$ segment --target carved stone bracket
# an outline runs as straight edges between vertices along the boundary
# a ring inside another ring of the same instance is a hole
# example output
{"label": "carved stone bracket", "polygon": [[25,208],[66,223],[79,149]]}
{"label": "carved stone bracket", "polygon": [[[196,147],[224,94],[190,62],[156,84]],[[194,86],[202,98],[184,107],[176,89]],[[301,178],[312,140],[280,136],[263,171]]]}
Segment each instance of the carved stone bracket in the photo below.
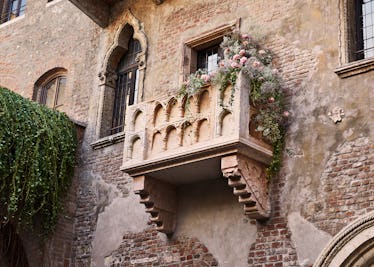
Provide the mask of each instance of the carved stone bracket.
{"label": "carved stone bracket", "polygon": [[245,214],[254,219],[265,219],[270,217],[270,204],[268,186],[268,182],[266,178],[265,165],[241,155],[237,154],[237,155],[226,156],[221,159],[221,169],[224,177],[228,179],[228,185],[233,188],[233,192],[235,196],[238,196],[239,202],[244,204],[244,208]]}
{"label": "carved stone bracket", "polygon": [[106,85],[114,88],[116,86],[117,74],[115,71],[108,70],[106,71],[101,71],[98,75],[99,78],[101,82],[100,84],[102,85]]}
{"label": "carved stone bracket", "polygon": [[134,192],[139,195],[141,199],[140,202],[145,205],[147,213],[150,213],[151,217],[151,221],[156,224],[156,228],[157,230],[166,234],[170,234],[174,232],[176,225],[176,190],[174,186],[168,183],[158,180],[146,175],[134,177]]}

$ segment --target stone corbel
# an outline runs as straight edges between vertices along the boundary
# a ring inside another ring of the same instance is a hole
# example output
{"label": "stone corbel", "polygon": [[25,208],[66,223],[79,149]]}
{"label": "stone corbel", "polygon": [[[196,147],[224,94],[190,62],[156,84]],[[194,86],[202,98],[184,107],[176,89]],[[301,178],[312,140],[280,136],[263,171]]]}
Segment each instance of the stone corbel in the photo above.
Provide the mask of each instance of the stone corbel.
{"label": "stone corbel", "polygon": [[176,225],[176,190],[174,186],[170,184],[153,178],[146,175],[134,177],[134,192],[139,195],[141,199],[140,202],[145,205],[147,213],[150,213],[151,217],[151,222],[155,223],[157,230],[166,234],[171,234],[174,232]]}
{"label": "stone corbel", "polygon": [[135,59],[138,64],[139,71],[140,70],[142,70],[146,68],[146,53],[144,52],[142,52],[137,55],[136,59]]}
{"label": "stone corbel", "polygon": [[109,86],[114,88],[116,85],[117,75],[115,71],[111,71],[107,70],[108,71],[103,71],[98,74],[98,76],[100,80],[100,85],[104,85]]}
{"label": "stone corbel", "polygon": [[221,159],[221,169],[224,177],[228,179],[228,185],[233,188],[233,192],[235,196],[238,196],[239,202],[244,204],[244,208],[245,214],[254,219],[260,219],[258,220],[269,218],[270,214],[270,203],[268,187],[268,183],[266,176],[265,165],[241,155],[237,154],[237,155],[226,156]]}

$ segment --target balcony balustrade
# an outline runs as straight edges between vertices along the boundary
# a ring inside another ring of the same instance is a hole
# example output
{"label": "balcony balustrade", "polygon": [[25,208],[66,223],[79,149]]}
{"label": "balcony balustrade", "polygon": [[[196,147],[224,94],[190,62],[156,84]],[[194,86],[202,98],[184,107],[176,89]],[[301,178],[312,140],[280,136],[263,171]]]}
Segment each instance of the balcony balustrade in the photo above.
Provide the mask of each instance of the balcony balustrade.
{"label": "balcony balustrade", "polygon": [[174,96],[139,103],[128,107],[126,113],[125,140],[122,170],[126,172],[134,178],[134,191],[141,196],[141,203],[145,204],[147,212],[151,213],[151,221],[155,222],[159,231],[169,233],[174,231],[176,223],[176,187],[204,180],[215,179],[223,177],[228,179],[228,185],[232,187],[234,195],[238,196],[239,202],[243,203],[245,212],[250,218],[263,219],[269,216],[270,208],[265,168],[270,162],[272,155],[271,146],[262,140],[259,133],[254,131],[255,125],[252,119],[257,110],[250,106],[249,95],[249,81],[240,74],[234,89],[230,86],[221,92],[218,86],[208,85],[202,88],[200,93],[187,99]]}

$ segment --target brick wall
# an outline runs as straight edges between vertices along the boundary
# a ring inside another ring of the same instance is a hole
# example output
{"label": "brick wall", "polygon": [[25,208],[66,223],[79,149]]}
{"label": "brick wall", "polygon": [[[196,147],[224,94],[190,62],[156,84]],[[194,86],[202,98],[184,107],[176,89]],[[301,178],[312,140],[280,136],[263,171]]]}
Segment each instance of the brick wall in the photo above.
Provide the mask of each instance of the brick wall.
{"label": "brick wall", "polygon": [[339,146],[328,161],[324,172],[321,177],[320,192],[319,199],[306,205],[302,211],[307,219],[312,222],[319,228],[333,235],[334,235],[350,222],[362,215],[370,211],[374,210],[374,171],[373,167],[374,161],[374,147],[368,138],[363,137],[352,141],[346,142]]}
{"label": "brick wall", "polygon": [[284,214],[284,210],[281,199],[285,183],[283,174],[273,178],[271,185],[271,190],[270,197],[271,195],[272,212],[271,217],[269,220],[262,222],[257,222],[257,237],[255,243],[252,244],[249,251],[248,260],[249,266],[254,267],[271,267],[294,266],[299,266],[296,251],[294,245],[291,240],[291,233],[288,227],[288,223],[287,218]]}
{"label": "brick wall", "polygon": [[186,237],[175,240],[161,240],[157,232],[152,227],[141,233],[131,233],[123,235],[123,241],[117,250],[113,251],[111,255],[107,257],[106,261],[109,262],[109,266],[113,267],[120,266],[167,266],[171,267],[188,266],[194,266],[198,267],[209,266],[218,266],[218,263],[213,256],[204,245],[196,238],[190,238]]}
{"label": "brick wall", "polygon": [[98,181],[113,184],[122,194],[122,196],[126,196],[128,192],[127,184],[129,179],[120,169],[122,162],[122,157],[123,143],[121,142],[110,146],[96,150],[88,149],[88,157],[84,158],[83,167],[79,171],[82,178],[79,188],[77,204],[77,211],[75,217],[75,221],[76,235],[74,243],[74,255],[76,262],[74,266],[89,266],[91,261],[91,251],[94,232],[96,228],[97,216],[108,203],[105,188],[101,188],[101,184],[94,184]]}

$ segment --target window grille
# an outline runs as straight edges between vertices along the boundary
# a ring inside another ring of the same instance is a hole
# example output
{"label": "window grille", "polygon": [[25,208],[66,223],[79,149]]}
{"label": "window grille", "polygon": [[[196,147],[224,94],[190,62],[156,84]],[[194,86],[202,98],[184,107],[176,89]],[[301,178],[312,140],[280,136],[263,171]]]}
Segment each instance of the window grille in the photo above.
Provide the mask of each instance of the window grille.
{"label": "window grille", "polygon": [[4,1],[0,1],[0,24],[4,23],[24,14],[25,9],[26,5],[26,0],[2,0]]}
{"label": "window grille", "polygon": [[134,39],[130,39],[128,46],[128,51],[121,59],[118,65],[117,70],[117,81],[115,91],[115,96],[113,109],[112,124],[109,135],[115,134],[123,131],[126,107],[135,103],[137,98],[138,78],[138,64],[136,61],[136,57],[139,52],[141,52],[141,47],[139,42]]}
{"label": "window grille", "polygon": [[350,61],[353,61],[368,58],[374,56],[374,0],[355,0],[354,5],[355,14],[354,15],[354,25],[350,26],[355,30],[355,34],[351,36],[350,41],[351,52]]}

